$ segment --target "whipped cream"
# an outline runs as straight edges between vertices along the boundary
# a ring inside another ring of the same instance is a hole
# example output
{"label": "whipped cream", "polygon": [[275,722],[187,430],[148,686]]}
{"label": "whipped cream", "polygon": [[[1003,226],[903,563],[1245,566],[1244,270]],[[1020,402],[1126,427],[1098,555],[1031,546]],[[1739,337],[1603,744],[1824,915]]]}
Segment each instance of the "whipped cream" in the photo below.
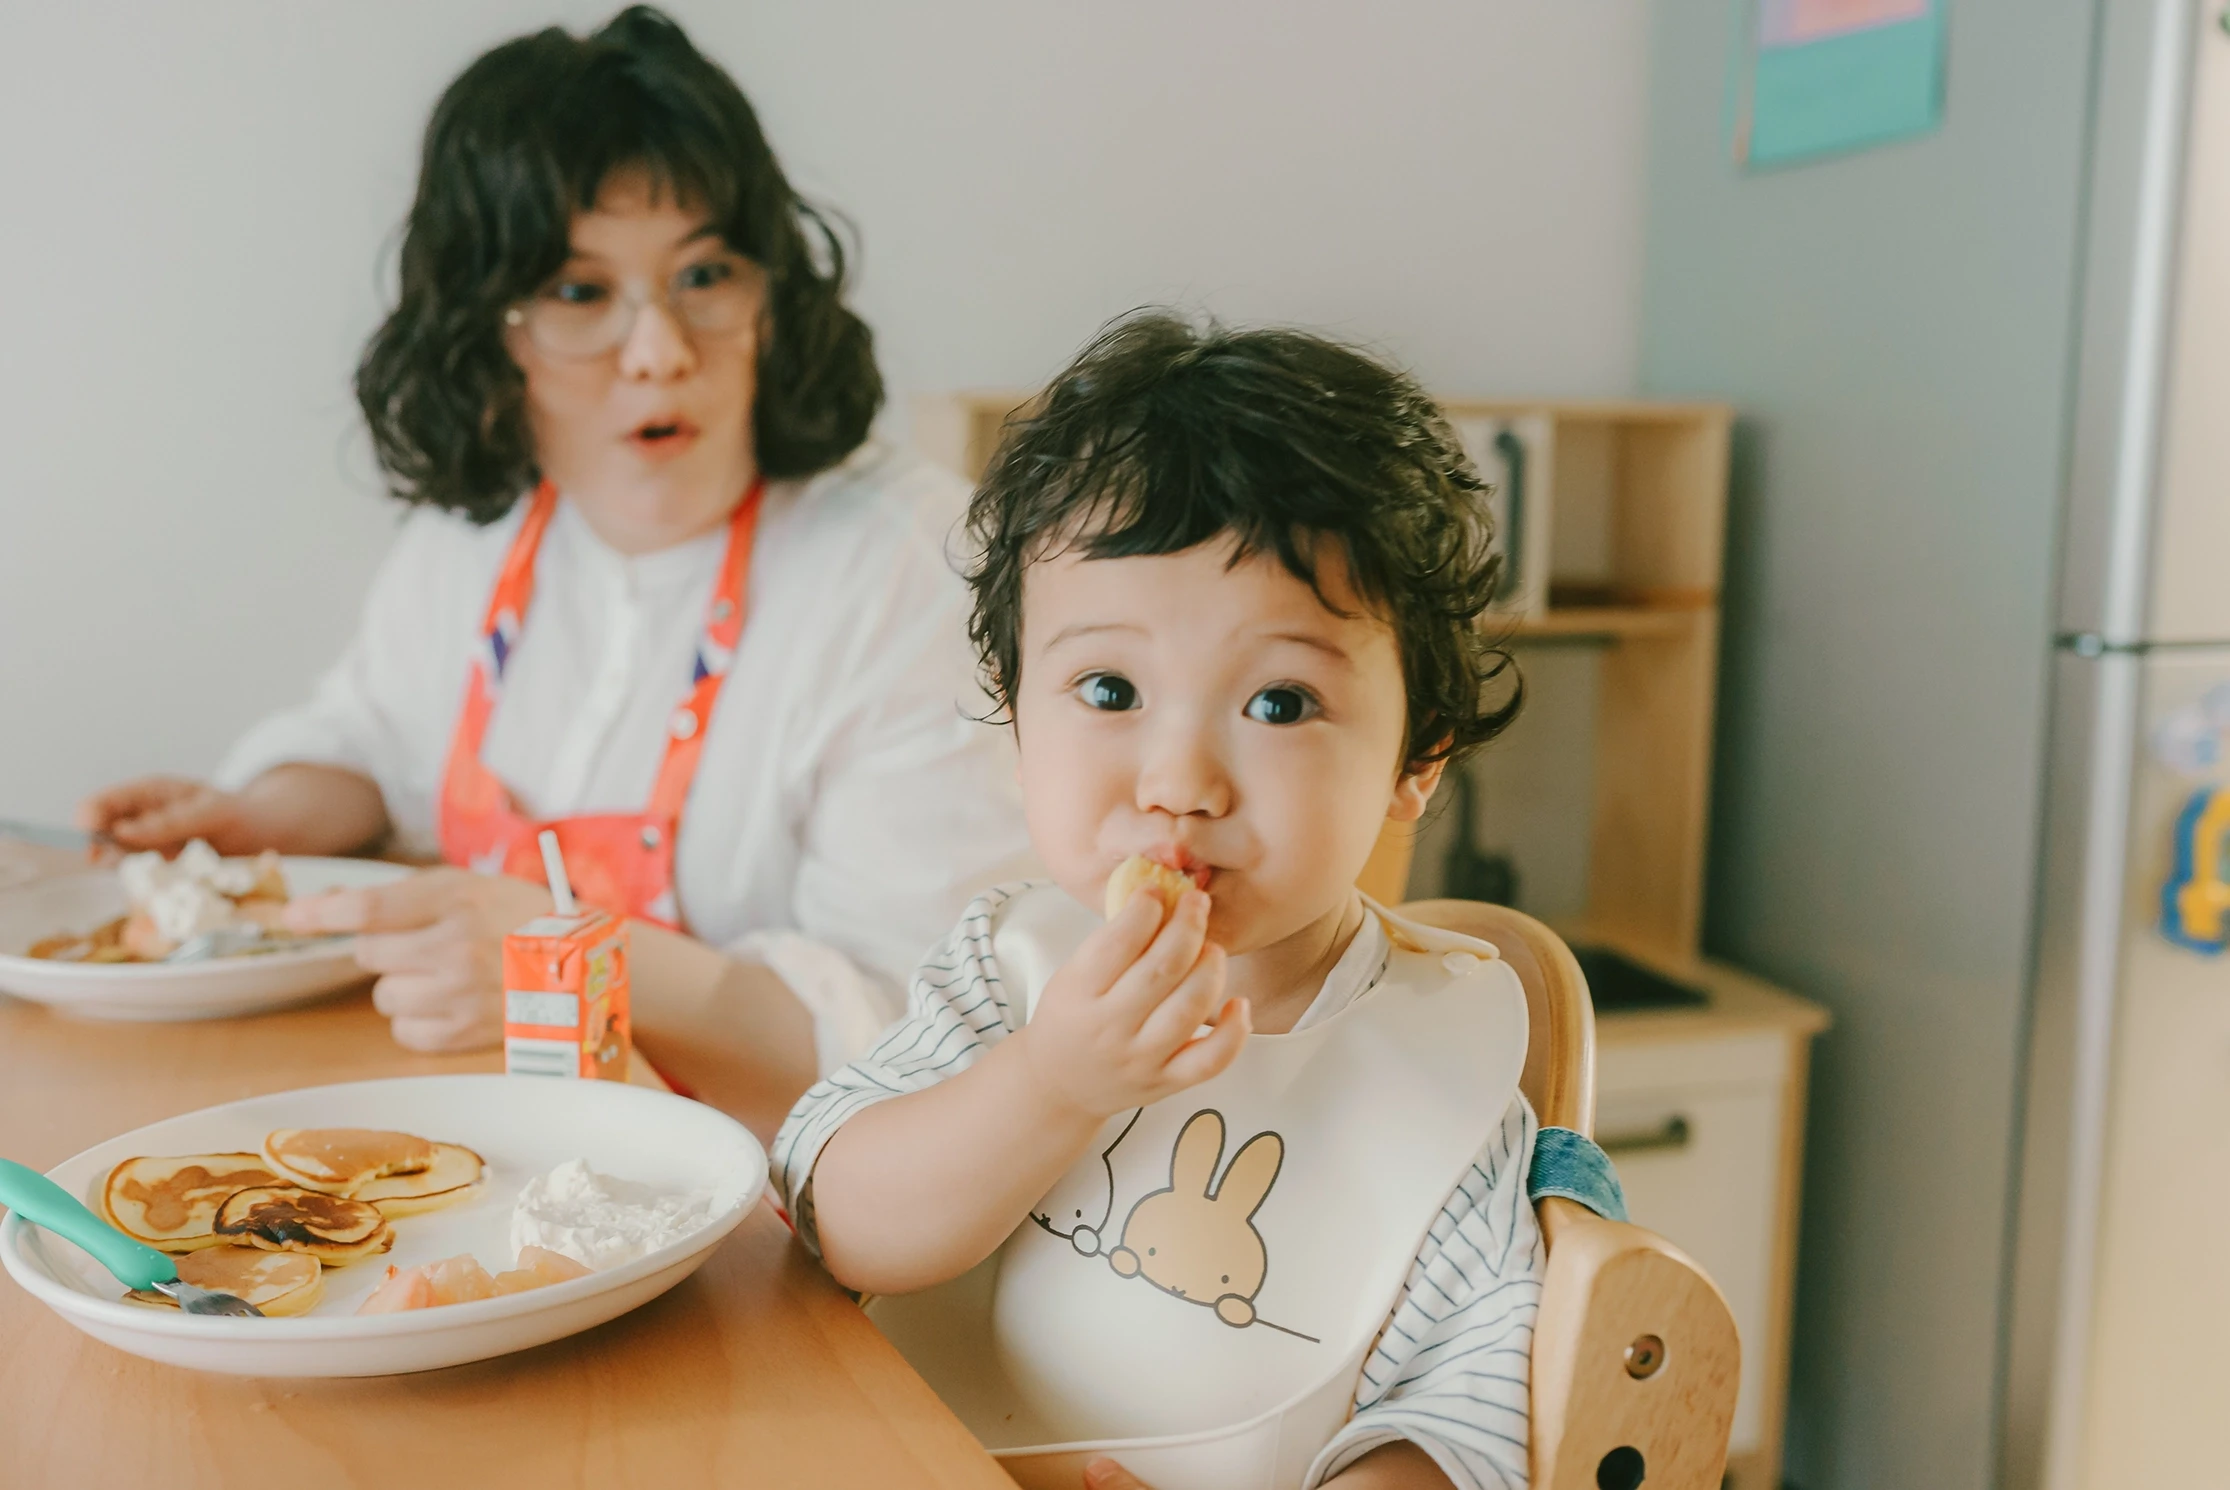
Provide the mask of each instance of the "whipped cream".
{"label": "whipped cream", "polygon": [[166,861],[160,853],[144,852],[123,858],[117,872],[131,904],[148,915],[163,938],[175,942],[235,924],[238,919],[232,897],[247,893],[257,881],[253,863],[226,863],[204,840],[195,839],[173,860]]}
{"label": "whipped cream", "polygon": [[513,1210],[510,1239],[515,1253],[530,1245],[558,1252],[592,1269],[607,1269],[669,1245],[710,1222],[714,1200],[711,1191],[669,1192],[595,1173],[584,1160],[575,1158],[526,1183]]}

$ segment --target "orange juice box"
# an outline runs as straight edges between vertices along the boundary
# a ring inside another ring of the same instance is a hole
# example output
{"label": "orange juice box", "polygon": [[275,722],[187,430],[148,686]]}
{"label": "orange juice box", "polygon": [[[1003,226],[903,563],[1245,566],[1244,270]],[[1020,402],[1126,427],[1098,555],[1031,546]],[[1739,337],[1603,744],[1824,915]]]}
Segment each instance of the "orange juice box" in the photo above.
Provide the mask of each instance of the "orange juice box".
{"label": "orange juice box", "polygon": [[627,930],[623,922],[603,912],[584,909],[577,914],[539,916],[505,937],[503,951],[506,1073],[626,1081],[629,1071],[631,1044]]}

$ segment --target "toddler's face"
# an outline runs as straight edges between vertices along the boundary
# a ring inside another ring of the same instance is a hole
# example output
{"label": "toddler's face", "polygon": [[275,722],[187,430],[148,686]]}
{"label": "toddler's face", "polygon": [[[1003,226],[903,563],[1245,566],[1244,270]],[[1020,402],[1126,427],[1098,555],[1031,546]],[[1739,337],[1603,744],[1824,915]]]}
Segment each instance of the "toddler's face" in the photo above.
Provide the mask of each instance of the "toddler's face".
{"label": "toddler's face", "polygon": [[1112,869],[1134,853],[1189,871],[1205,867],[1213,906],[1209,935],[1236,956],[1288,938],[1343,904],[1385,820],[1415,821],[1439,773],[1404,774],[1405,698],[1395,633],[1354,597],[1340,547],[1327,542],[1319,558],[1320,578],[1338,616],[1272,555],[1256,555],[1230,567],[1231,542],[1223,538],[1175,555],[1096,559],[1065,553],[1032,565],[1024,579],[1020,681],[1014,700],[1023,792],[1032,841],[1064,890],[1096,908]]}

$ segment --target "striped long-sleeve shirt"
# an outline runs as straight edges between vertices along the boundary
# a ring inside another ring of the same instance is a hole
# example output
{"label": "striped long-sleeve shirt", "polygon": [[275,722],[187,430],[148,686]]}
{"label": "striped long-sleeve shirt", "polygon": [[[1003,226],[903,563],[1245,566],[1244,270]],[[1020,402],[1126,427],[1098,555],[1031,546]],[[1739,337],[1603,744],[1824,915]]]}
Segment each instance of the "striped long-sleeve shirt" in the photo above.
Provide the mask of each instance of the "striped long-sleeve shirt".
{"label": "striped long-sleeve shirt", "polygon": [[[1529,1354],[1547,1256],[1525,1186],[1536,1132],[1535,1116],[1521,1096],[1515,1099],[1437,1215],[1356,1386],[1353,1415],[1317,1458],[1305,1484],[1320,1485],[1380,1445],[1406,1438],[1421,1447],[1460,1490],[1522,1490],[1527,1484]],[[822,1148],[845,1121],[872,1103],[928,1088],[966,1069],[1024,1021],[1021,991],[1002,980],[991,942],[998,911],[1020,887],[1005,887],[976,898],[947,942],[916,972],[906,1015],[865,1056],[814,1086],[794,1109],[773,1146],[773,1178],[805,1242],[817,1248],[809,1179]],[[1368,991],[1384,971],[1387,947],[1374,917],[1366,922],[1297,1027],[1316,1023]]]}

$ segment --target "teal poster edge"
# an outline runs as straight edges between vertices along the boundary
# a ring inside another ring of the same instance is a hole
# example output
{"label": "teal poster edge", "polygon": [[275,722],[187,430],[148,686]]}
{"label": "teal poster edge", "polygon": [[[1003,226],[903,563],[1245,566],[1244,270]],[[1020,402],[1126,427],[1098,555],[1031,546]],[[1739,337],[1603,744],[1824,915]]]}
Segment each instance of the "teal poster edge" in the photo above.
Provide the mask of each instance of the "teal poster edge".
{"label": "teal poster edge", "polygon": [[[1793,47],[1762,49],[1754,45],[1752,28],[1737,51],[1738,66],[1749,75],[1734,78],[1728,118],[1736,159],[1751,169],[1782,166],[1871,147],[1933,131],[1941,122],[1944,88],[1944,21],[1942,0],[1924,17]],[[1754,29],[1755,7],[1747,2],[1736,7]]]}

